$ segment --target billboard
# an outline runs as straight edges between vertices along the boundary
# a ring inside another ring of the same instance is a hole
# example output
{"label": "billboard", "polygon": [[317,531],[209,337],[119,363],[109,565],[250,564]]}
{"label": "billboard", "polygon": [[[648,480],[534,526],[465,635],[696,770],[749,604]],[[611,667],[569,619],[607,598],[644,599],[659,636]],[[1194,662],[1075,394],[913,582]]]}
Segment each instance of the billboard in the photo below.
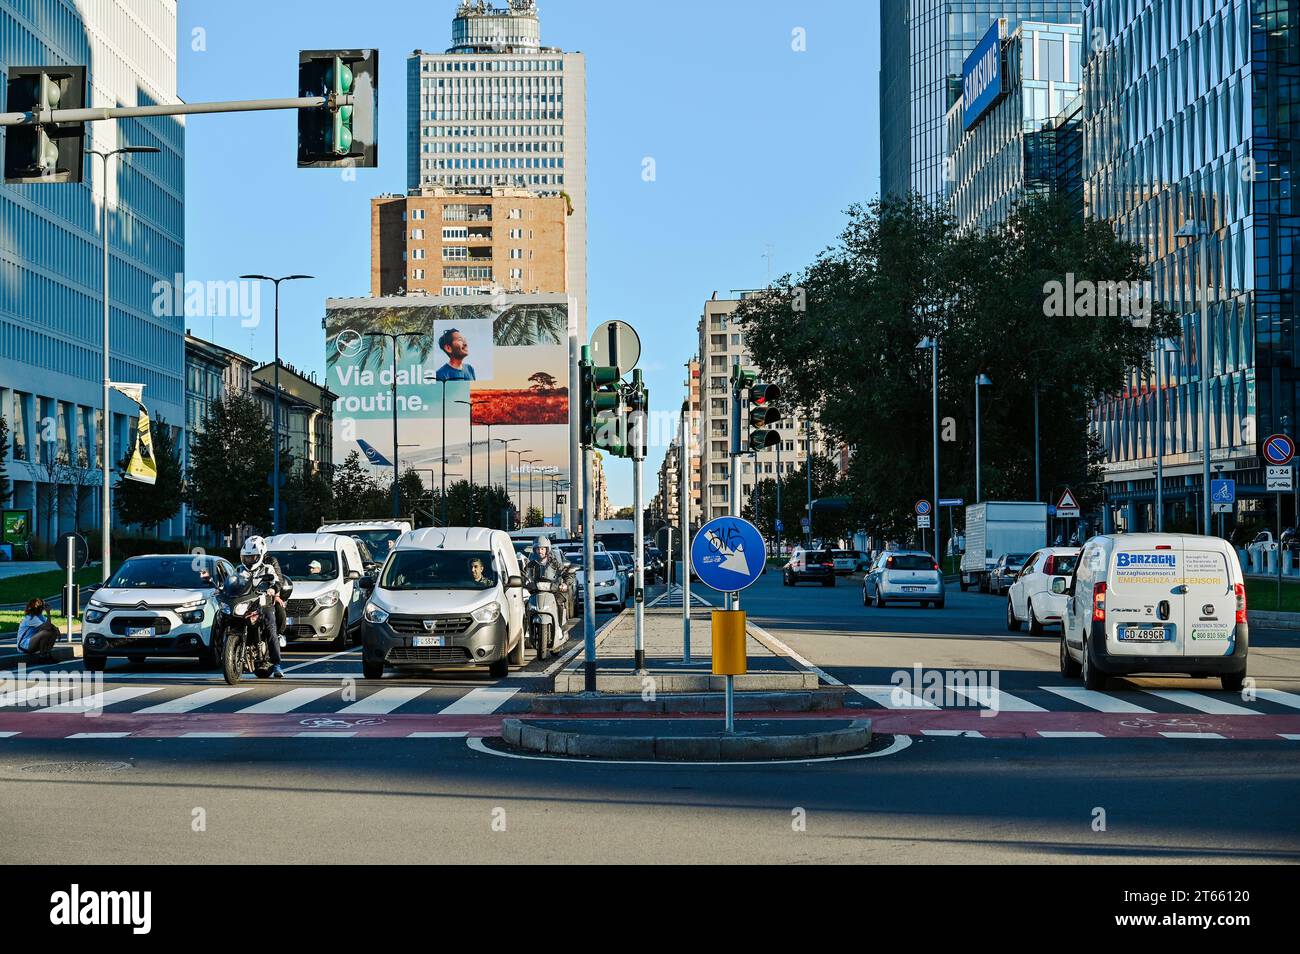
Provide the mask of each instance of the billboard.
{"label": "billboard", "polygon": [[1004,94],[1004,67],[1002,50],[1007,20],[1001,18],[996,20],[965,60],[963,66],[963,128],[969,131],[983,116]]}
{"label": "billboard", "polygon": [[[477,298],[414,296],[328,300],[325,316],[327,385],[337,396],[333,420],[334,461],[338,465],[354,450],[387,480],[394,449],[393,409],[396,402],[399,467],[421,471],[426,483],[440,481],[444,455],[449,482],[472,479],[477,485],[505,484],[515,500],[528,507],[529,465],[520,466],[516,451],[524,451],[536,474],[557,474],[568,480],[570,419],[568,338],[573,329],[566,295],[498,295]],[[541,507],[541,476],[535,476],[532,502]]]}

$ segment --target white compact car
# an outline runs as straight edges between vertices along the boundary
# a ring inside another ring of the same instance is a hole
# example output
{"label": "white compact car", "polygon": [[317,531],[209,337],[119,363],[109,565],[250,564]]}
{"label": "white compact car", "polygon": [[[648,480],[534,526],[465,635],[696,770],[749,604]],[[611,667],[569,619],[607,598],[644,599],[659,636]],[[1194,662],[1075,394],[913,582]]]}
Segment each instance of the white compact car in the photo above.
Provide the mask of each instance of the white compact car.
{"label": "white compact car", "polygon": [[[590,574],[592,581],[595,607],[598,611],[603,608],[617,610],[623,608],[628,598],[624,575],[608,552],[599,550],[594,553],[594,572]],[[578,568],[575,576],[576,584],[578,613],[584,604],[586,587],[589,575],[583,563],[583,555],[569,553],[565,557]]]}
{"label": "white compact car", "polygon": [[1048,547],[1031,554],[1026,560],[1020,572],[1008,589],[1007,614],[1007,628],[1011,631],[1019,631],[1023,623],[1028,623],[1030,635],[1041,636],[1045,625],[1062,623],[1066,599],[1063,594],[1056,594],[1051,591],[1053,578],[1064,578],[1067,588],[1072,578],[1080,550],[1076,547]]}
{"label": "white compact car", "polygon": [[149,657],[194,657],[206,668],[217,667],[212,631],[217,615],[216,589],[236,572],[227,560],[211,556],[184,554],[136,556],[126,560],[106,584],[95,591],[84,610],[83,668],[92,672],[103,671],[110,656],[124,657],[138,663]]}
{"label": "white compact car", "polygon": [[864,577],[862,595],[863,605],[884,608],[888,603],[903,602],[915,602],[941,609],[945,607],[946,596],[942,573],[931,555],[923,551],[885,551],[880,555]]}
{"label": "white compact car", "polygon": [[1068,596],[1060,650],[1060,669],[1065,677],[1082,676],[1087,689],[1104,689],[1109,675],[1168,673],[1220,677],[1224,690],[1241,691],[1247,670],[1248,638],[1246,591],[1238,556],[1227,540],[1201,535],[1144,533],[1092,537],[1082,549],[1072,583],[1054,577],[1051,591]]}

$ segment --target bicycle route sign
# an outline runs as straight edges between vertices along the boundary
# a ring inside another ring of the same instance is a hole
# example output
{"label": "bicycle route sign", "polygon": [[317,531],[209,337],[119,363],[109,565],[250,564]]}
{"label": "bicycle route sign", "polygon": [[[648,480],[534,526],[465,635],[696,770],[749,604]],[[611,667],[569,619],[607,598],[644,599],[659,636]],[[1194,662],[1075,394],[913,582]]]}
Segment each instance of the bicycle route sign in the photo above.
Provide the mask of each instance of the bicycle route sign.
{"label": "bicycle route sign", "polygon": [[693,539],[691,549],[692,567],[706,586],[721,592],[736,592],[753,584],[762,576],[766,558],[766,547],[760,531],[750,522],[740,518],[727,516],[713,519],[701,527]]}

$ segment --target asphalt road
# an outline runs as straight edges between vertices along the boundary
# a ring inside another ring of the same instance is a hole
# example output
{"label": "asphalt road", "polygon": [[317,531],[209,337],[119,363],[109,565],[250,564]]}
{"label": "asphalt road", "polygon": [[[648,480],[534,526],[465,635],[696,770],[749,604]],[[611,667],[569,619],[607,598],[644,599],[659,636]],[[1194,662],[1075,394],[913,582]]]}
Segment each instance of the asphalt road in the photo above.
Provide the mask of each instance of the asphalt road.
{"label": "asphalt road", "polygon": [[[1194,727],[1219,720],[1272,727],[1300,717],[1284,700],[1300,688],[1300,644],[1289,634],[1257,634],[1251,672],[1281,695],[1243,705],[1249,714],[1222,716],[1202,711],[1239,703],[1206,680],[1120,681],[1104,697],[1147,715],[1106,714],[1050,690],[1073,687],[1056,673],[1055,640],[1005,632],[1001,599],[951,592],[946,610],[862,608],[857,581],[787,590],[773,574],[745,594],[742,604],[755,621],[833,679],[868,690],[913,665],[997,672],[1004,703],[1020,708],[983,718],[988,705],[954,713],[986,732],[882,731],[868,756],[807,763],[720,766],[616,764],[524,758],[494,749],[493,726],[546,682],[537,662],[501,681],[474,671],[363,682],[355,655],[296,649],[284,683],[251,682],[230,695],[213,675],[184,664],[151,663],[144,669],[112,667],[100,714],[0,707],[0,762],[0,862],[591,862],[1186,863],[1297,862],[1300,851],[1300,738],[1211,738]],[[1143,737],[1050,736],[1033,732],[1034,719],[1114,718],[1134,721]],[[855,700],[883,724],[893,715],[876,697]],[[1006,738],[992,730],[1010,720],[1018,729]]]}

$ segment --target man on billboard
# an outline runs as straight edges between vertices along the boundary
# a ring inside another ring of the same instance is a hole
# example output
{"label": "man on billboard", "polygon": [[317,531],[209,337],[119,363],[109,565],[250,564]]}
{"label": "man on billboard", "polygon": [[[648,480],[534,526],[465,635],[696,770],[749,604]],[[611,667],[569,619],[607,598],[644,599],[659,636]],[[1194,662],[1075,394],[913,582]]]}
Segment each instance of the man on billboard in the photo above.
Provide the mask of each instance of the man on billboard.
{"label": "man on billboard", "polygon": [[448,328],[438,339],[438,346],[448,357],[447,363],[436,371],[436,379],[441,382],[450,381],[475,381],[476,377],[473,367],[465,361],[469,351],[467,339],[457,328]]}

